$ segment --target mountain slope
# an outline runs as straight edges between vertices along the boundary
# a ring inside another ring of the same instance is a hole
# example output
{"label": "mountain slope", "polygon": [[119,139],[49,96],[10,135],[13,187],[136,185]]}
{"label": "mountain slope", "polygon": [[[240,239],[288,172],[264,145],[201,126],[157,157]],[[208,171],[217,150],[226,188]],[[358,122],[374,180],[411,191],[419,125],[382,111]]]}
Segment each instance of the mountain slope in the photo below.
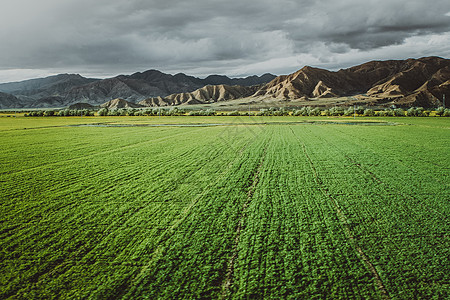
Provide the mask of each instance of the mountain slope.
{"label": "mountain slope", "polygon": [[335,72],[317,68],[305,67],[292,74],[277,77],[255,93],[253,97],[268,97],[283,100],[294,100],[302,97],[315,98],[320,98],[346,96],[361,94],[365,94],[376,101],[383,102],[390,101],[390,103],[405,106],[421,105],[426,106],[437,106],[444,93],[449,94],[447,81],[450,80],[450,60],[437,57],[425,57],[427,58],[392,61],[375,61]]}
{"label": "mountain slope", "polygon": [[66,104],[73,104],[79,102],[87,102],[92,105],[98,105],[112,99],[121,98],[131,101],[135,101],[143,97],[139,92],[133,89],[120,77],[111,78],[102,80],[70,89],[66,94],[64,98]]}
{"label": "mountain slope", "polygon": [[0,84],[0,91],[12,94],[26,102],[33,102],[41,98],[57,96],[64,96],[67,91],[74,87],[91,83],[97,81],[98,79],[85,78],[77,74],[61,74],[59,75],[51,76],[44,78],[34,79],[18,82],[6,83]]}
{"label": "mountain slope", "polygon": [[101,108],[113,109],[128,108],[138,108],[143,106],[130,102],[129,102],[123,99],[118,98],[109,101],[100,105]]}
{"label": "mountain slope", "polygon": [[[27,107],[62,107],[81,102],[98,105],[110,100],[119,98],[131,102],[140,102],[147,106],[161,106],[187,104],[197,104],[231,100],[239,98],[253,98],[263,101],[268,98],[272,101],[305,100],[353,96],[354,101],[350,104],[356,103],[376,105],[397,105],[405,107],[414,106],[434,107],[440,105],[444,94],[450,95],[450,60],[437,57],[427,57],[418,59],[373,61],[335,72],[307,66],[292,74],[275,77],[269,74],[244,78],[230,78],[218,75],[212,75],[202,79],[180,73],[175,75],[166,74],[156,70],[152,70],[100,80],[84,78],[79,75],[65,74],[20,82],[0,84],[0,91],[14,96],[1,95],[0,108]],[[312,101],[308,105],[315,105]]]}
{"label": "mountain slope", "polygon": [[273,80],[256,92],[255,96],[268,96],[280,99],[297,99],[304,96],[309,97],[323,97],[334,96],[338,94],[343,94],[347,90],[351,90],[352,88],[346,80],[342,78],[337,73],[322,69],[307,66],[292,74],[288,75],[280,76]]}
{"label": "mountain slope", "polygon": [[185,104],[201,104],[213,102],[224,101],[242,98],[250,96],[258,89],[258,86],[253,86],[249,87],[241,86],[215,85],[208,85],[189,93],[183,93],[173,94],[166,97],[152,97],[139,102],[140,105],[147,106],[169,106]]}
{"label": "mountain slope", "polygon": [[251,86],[265,84],[276,78],[276,76],[269,73],[267,73],[260,76],[251,76],[244,78],[230,78],[226,76],[220,75],[211,75],[205,78],[203,82],[207,85],[220,85],[222,84],[231,86],[234,85],[247,86]]}
{"label": "mountain slope", "polygon": [[6,93],[0,92],[0,108],[21,108],[23,105],[19,99],[13,95]]}
{"label": "mountain slope", "polygon": [[[82,86],[72,89],[65,98],[66,102],[83,101],[88,101],[92,104],[99,104],[111,98],[122,98],[128,101],[136,102],[150,98],[166,97],[173,94],[190,93],[211,83],[219,85],[226,83],[240,83],[243,85],[252,85],[256,82],[262,83],[266,83],[276,76],[267,73],[261,77],[255,76],[244,78],[237,78],[231,79],[226,76],[213,75],[209,76],[205,79],[201,79],[180,73],[175,75],[166,74],[156,70],[148,70],[150,71],[135,73],[128,76],[123,75]],[[179,101],[172,99],[170,103],[180,103]]]}
{"label": "mountain slope", "polygon": [[64,99],[58,96],[48,96],[50,97],[46,97],[40,98],[32,103],[31,105],[32,107],[47,108],[61,108],[65,106],[64,103]]}
{"label": "mountain slope", "polygon": [[57,107],[66,106],[80,102],[87,102],[93,105],[99,105],[112,99],[119,98],[132,102],[136,102],[142,100],[153,97],[165,97],[172,94],[179,93],[188,93],[212,83],[217,84],[223,84],[228,83],[246,85],[250,85],[266,83],[275,78],[275,75],[267,74],[260,76],[252,76],[245,78],[230,78],[226,76],[212,75],[204,79],[186,75],[181,73],[174,75],[166,74],[156,70],[149,70],[144,72],[138,72],[131,75],[121,75],[111,78],[101,80],[84,78],[79,75],[69,74],[64,74],[19,82],[0,84],[0,90],[14,95],[21,100],[22,104],[17,103],[18,106],[33,107],[49,107],[53,102]]}

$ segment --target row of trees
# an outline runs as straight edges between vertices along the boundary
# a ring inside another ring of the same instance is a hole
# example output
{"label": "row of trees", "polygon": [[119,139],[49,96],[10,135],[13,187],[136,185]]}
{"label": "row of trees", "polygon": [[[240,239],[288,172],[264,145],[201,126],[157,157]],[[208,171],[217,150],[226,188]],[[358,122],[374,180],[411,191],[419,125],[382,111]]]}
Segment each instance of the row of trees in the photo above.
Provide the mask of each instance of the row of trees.
{"label": "row of trees", "polygon": [[186,110],[175,107],[171,107],[170,109],[158,108],[147,108],[141,109],[131,108],[125,109],[127,108],[113,109],[101,108],[98,112],[98,116],[179,116],[187,114]]}
{"label": "row of trees", "polygon": [[[194,116],[212,116],[216,115],[227,116],[321,116],[351,116],[355,115],[362,116],[381,116],[385,117],[392,116],[401,117],[405,116],[422,117],[430,116],[432,111],[426,110],[422,107],[413,107],[406,110],[399,108],[393,109],[389,108],[382,110],[376,110],[359,106],[355,108],[351,107],[346,108],[342,107],[334,107],[327,109],[322,109],[318,107],[302,107],[301,109],[287,110],[283,108],[276,108],[272,107],[267,109],[261,109],[257,112],[241,112],[237,111],[225,112],[217,112],[211,109],[201,110],[186,110],[175,107],[169,109],[157,108],[148,108],[142,109],[130,108],[112,109],[102,108],[96,113],[100,116],[181,116],[185,115]],[[79,110],[72,110],[67,109],[58,111],[51,110],[39,111],[32,111],[24,116],[36,117],[45,116],[43,117],[58,116],[94,116],[95,112],[87,109]],[[446,109],[440,107],[434,110],[434,115],[450,117],[450,109]]]}
{"label": "row of trees", "polygon": [[[334,107],[327,109],[322,109],[318,107],[303,107],[300,109],[290,111],[283,108],[278,109],[276,108],[262,109],[258,112],[253,114],[259,116],[285,116],[289,115],[298,116],[351,116],[355,115],[362,116],[383,116],[381,117],[393,116],[402,117],[406,116],[423,117],[430,116],[432,111],[430,110],[426,110],[422,107],[413,107],[406,110],[399,108],[393,109],[389,108],[382,110],[376,110],[360,106],[355,108],[351,107],[346,108],[342,107]],[[450,117],[450,109],[444,109],[442,106],[434,110],[434,115]],[[227,114],[228,115],[249,115],[249,113],[241,113],[234,111]]]}
{"label": "row of trees", "polygon": [[67,110],[54,111],[56,110],[35,111],[29,112],[29,113],[24,115],[24,116],[34,117],[38,117],[45,116],[43,117],[60,116],[94,116],[95,112],[91,110],[86,109],[80,110],[73,110],[65,109]]}

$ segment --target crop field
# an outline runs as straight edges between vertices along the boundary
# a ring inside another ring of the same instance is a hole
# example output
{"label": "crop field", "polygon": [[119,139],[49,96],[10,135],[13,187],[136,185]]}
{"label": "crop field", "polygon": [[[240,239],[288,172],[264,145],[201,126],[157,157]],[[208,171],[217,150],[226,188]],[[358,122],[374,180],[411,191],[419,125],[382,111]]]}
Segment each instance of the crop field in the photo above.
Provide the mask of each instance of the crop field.
{"label": "crop field", "polygon": [[1,147],[0,152],[0,299],[355,299],[449,299],[450,293],[450,118],[377,118],[372,125],[369,119],[292,117],[128,117],[0,118]]}

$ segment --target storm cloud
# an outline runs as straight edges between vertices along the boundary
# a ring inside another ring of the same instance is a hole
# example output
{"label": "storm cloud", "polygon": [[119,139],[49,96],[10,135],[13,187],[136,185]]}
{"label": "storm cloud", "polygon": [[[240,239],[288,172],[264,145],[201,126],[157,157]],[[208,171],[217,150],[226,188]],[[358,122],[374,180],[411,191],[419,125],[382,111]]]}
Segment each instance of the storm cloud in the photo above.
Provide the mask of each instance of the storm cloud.
{"label": "storm cloud", "polygon": [[16,80],[38,75],[66,72],[80,73],[85,76],[103,77],[146,70],[152,68],[171,73],[183,72],[192,75],[203,76],[211,73],[239,76],[269,72],[276,74],[287,74],[307,65],[334,69],[350,66],[374,59],[400,59],[432,55],[450,57],[450,1],[388,0],[367,1],[347,0],[300,1],[234,0],[225,1],[209,0],[184,1],[134,0],[64,0],[2,0],[0,16],[0,82]]}

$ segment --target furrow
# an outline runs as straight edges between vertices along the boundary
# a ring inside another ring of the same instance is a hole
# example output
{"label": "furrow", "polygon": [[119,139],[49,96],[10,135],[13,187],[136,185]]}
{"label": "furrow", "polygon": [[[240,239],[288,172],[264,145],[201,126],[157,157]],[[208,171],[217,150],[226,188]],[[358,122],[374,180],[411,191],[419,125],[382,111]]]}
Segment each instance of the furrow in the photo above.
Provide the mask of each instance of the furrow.
{"label": "furrow", "polygon": [[372,274],[375,280],[378,289],[383,299],[390,299],[389,294],[379,274],[374,266],[368,257],[359,245],[357,240],[354,235],[349,225],[349,221],[346,216],[342,210],[339,206],[336,200],[328,191],[324,185],[318,174],[313,162],[307,151],[306,146],[297,136],[290,126],[291,133],[295,136],[302,147],[303,152],[308,160],[315,179],[318,186],[323,195],[329,199],[332,204],[334,208],[346,235],[348,239],[355,247],[355,249],[361,258],[364,263],[368,268]]}

